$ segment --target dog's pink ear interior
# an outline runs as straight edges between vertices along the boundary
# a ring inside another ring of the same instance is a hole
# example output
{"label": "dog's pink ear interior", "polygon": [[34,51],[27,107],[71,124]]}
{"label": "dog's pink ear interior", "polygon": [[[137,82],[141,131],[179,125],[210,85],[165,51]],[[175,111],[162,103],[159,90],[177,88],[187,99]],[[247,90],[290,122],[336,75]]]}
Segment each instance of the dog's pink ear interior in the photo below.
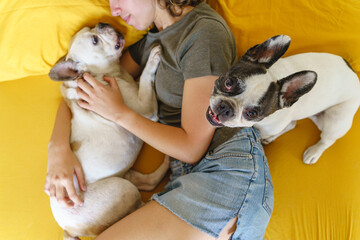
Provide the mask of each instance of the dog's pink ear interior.
{"label": "dog's pink ear interior", "polygon": [[285,78],[278,81],[278,83],[280,86],[280,91],[279,95],[281,107],[289,107],[295,103],[302,96],[307,93],[312,89],[316,82],[317,76],[316,72],[310,71],[302,71],[293,74]]}
{"label": "dog's pink ear interior", "polygon": [[82,73],[77,69],[77,63],[70,59],[68,60],[61,59],[54,67],[50,70],[49,75],[50,78],[55,81],[63,81],[74,80],[80,77]]}
{"label": "dog's pink ear interior", "polygon": [[279,35],[271,38],[260,44],[256,45],[248,50],[242,57],[241,59],[245,61],[249,61],[253,63],[264,65],[267,68],[271,67],[280,57],[284,55],[288,48],[290,44],[291,40],[289,36],[283,35]]}

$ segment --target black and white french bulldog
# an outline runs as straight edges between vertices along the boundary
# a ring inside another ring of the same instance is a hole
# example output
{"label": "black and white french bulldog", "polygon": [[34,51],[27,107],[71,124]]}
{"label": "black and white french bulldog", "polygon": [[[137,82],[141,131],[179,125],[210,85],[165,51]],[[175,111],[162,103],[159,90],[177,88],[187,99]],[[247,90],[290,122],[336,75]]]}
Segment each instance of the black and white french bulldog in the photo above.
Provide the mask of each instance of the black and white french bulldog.
{"label": "black and white french bulldog", "polygon": [[315,123],[321,132],[321,140],[306,150],[303,156],[304,163],[311,164],[316,163],[322,153],[349,130],[352,124],[353,118],[360,104],[360,88],[359,79],[347,61],[340,57],[329,53],[303,53],[280,59],[287,50],[291,40],[289,36],[281,35],[271,38],[266,41],[251,48],[242,56],[238,63],[231,67],[228,72],[221,76],[216,80],[207,114],[208,121],[215,126],[240,127],[249,127],[253,126],[259,130],[263,143],[270,143],[282,134],[294,128],[298,119],[310,118]]}

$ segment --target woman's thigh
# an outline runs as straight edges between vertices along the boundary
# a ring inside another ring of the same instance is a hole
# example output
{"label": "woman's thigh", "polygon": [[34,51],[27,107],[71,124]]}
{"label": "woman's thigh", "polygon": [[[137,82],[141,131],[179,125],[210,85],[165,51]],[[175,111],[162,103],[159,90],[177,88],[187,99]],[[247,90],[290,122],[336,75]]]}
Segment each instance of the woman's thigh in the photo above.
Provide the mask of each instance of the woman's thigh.
{"label": "woman's thigh", "polygon": [[[148,239],[151,240],[157,239],[158,240],[164,239],[181,240],[185,239],[190,240],[192,239],[197,240],[213,240],[214,238],[188,224],[176,216],[170,211],[156,202],[152,201],[113,225],[96,238],[98,240],[112,239],[133,240],[139,239],[144,240]],[[228,238],[231,233],[231,226],[226,229],[229,233],[225,232],[221,235]]]}

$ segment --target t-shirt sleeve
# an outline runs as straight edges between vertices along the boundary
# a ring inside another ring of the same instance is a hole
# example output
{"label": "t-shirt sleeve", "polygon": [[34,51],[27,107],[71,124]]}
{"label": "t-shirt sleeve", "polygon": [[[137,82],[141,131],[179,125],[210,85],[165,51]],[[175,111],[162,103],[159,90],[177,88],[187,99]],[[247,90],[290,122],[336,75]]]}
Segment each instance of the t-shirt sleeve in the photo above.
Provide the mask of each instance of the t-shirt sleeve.
{"label": "t-shirt sleeve", "polygon": [[230,30],[225,27],[222,23],[212,19],[202,19],[196,24],[179,49],[179,64],[185,80],[187,79],[211,75],[214,76],[218,76],[226,72],[229,68],[236,60],[236,46],[234,38]]}

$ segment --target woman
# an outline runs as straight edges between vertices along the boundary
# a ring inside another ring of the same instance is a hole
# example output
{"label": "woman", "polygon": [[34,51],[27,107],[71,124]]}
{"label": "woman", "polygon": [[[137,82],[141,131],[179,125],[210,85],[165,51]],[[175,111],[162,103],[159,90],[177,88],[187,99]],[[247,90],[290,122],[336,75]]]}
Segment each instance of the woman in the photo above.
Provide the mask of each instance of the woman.
{"label": "woman", "polygon": [[[170,181],[163,192],[153,196],[152,201],[112,226],[96,239],[230,239],[262,239],[271,214],[273,201],[271,180],[266,161],[256,130],[251,128],[237,129],[222,128],[215,130],[207,121],[205,117],[214,81],[236,61],[236,47],[233,35],[222,18],[205,3],[200,0],[110,0],[111,12],[139,30],[143,30],[155,25],[145,38],[129,48],[121,58],[121,64],[135,77],[139,76],[152,47],[160,44],[162,47],[161,60],[156,77],[155,85],[159,106],[159,123],[153,122],[135,113],[124,104],[119,90],[113,78],[107,78],[111,86],[99,85],[91,75],[85,74],[78,82],[79,106],[95,112],[125,128],[153,147],[170,156],[172,173]],[[70,121],[72,115],[63,101],[59,108],[49,148],[48,172],[45,191],[69,208],[75,204],[82,204],[74,189],[72,178],[73,172],[77,176],[81,189],[85,192],[84,178],[81,168],[69,145]],[[67,192],[69,199],[65,197]]]}

